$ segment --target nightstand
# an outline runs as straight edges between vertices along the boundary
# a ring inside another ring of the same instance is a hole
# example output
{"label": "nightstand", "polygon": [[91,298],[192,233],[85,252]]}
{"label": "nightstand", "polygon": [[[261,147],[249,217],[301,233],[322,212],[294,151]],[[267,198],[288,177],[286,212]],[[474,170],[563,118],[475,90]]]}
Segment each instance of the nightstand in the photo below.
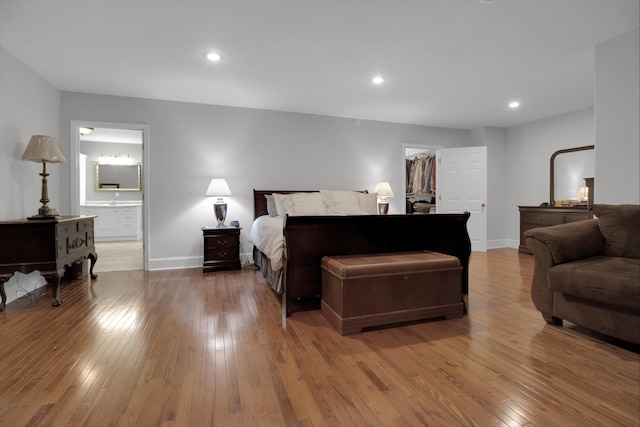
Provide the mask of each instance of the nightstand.
{"label": "nightstand", "polygon": [[239,270],[241,266],[239,253],[240,247],[240,242],[239,242],[241,227],[202,227],[204,243],[204,251],[203,272],[208,272],[227,269],[232,270]]}

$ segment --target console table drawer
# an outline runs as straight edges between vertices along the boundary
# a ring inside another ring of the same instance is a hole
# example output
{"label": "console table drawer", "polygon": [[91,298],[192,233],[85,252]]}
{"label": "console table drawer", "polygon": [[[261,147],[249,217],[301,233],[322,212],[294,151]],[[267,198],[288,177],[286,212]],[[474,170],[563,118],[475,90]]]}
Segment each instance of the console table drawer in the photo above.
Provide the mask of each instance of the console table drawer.
{"label": "console table drawer", "polygon": [[93,227],[93,219],[88,220],[81,220],[74,222],[66,222],[57,224],[56,228],[58,257],[73,256],[77,254],[83,254],[87,248],[91,248],[94,244]]}

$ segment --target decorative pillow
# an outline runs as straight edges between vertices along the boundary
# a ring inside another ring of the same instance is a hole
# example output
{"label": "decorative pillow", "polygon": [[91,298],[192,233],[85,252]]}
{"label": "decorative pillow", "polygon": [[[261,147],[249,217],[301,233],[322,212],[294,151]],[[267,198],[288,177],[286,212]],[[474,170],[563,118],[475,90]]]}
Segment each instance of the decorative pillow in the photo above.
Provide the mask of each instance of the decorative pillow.
{"label": "decorative pillow", "polygon": [[267,201],[267,209],[268,215],[274,217],[279,216],[278,213],[275,199],[273,195],[271,194],[266,194],[265,197]]}
{"label": "decorative pillow", "polygon": [[374,192],[375,193],[362,193],[358,192],[359,202],[361,210],[366,214],[376,215],[378,212],[377,202],[378,194]]}
{"label": "decorative pillow", "polygon": [[297,193],[289,194],[284,203],[286,211],[290,215],[302,216],[305,215],[325,215],[327,213],[322,195],[318,192],[312,192],[308,193]]}
{"label": "decorative pillow", "polygon": [[335,215],[361,215],[365,214],[360,205],[359,193],[352,191],[328,190],[319,190],[322,196],[326,205],[327,213]]}
{"label": "decorative pillow", "polygon": [[640,258],[640,205],[609,205],[599,204],[591,207],[591,211],[597,216],[600,230],[605,240],[604,245],[604,251],[605,255],[633,258]]}

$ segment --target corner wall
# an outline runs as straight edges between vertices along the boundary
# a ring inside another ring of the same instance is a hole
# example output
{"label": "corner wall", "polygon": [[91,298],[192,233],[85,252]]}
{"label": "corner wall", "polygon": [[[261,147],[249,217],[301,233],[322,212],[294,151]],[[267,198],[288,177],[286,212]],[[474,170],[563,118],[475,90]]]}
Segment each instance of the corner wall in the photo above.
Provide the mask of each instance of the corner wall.
{"label": "corner wall", "polygon": [[596,151],[596,176],[594,193],[595,203],[621,204],[625,203],[640,204],[640,33],[637,29],[595,46],[595,129]]}
{"label": "corner wall", "polygon": [[[32,162],[25,162],[20,159],[31,136],[35,134],[44,134],[59,138],[60,92],[53,86],[25,65],[0,45],[0,209],[0,220],[7,220],[23,218],[36,214],[40,205],[42,179],[39,175],[42,171],[42,165]],[[5,285],[8,303],[46,283],[38,274],[28,276],[16,274]],[[61,177],[62,163],[49,166],[48,191],[51,207],[61,209]],[[24,291],[18,289],[17,276]],[[61,143],[63,153],[66,157],[68,152]]]}

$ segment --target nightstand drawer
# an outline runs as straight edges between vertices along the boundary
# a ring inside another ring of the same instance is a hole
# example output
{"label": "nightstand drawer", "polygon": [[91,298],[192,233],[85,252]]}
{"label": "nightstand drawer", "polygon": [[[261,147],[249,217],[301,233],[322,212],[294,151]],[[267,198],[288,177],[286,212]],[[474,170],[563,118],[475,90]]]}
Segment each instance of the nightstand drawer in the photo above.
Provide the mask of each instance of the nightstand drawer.
{"label": "nightstand drawer", "polygon": [[222,261],[233,260],[238,257],[238,251],[233,248],[208,248],[205,252],[205,258],[209,260]]}
{"label": "nightstand drawer", "polygon": [[219,249],[226,248],[232,249],[236,247],[237,243],[237,238],[234,236],[214,236],[216,237],[210,236],[212,237],[205,237],[205,244],[207,249],[215,250]]}

